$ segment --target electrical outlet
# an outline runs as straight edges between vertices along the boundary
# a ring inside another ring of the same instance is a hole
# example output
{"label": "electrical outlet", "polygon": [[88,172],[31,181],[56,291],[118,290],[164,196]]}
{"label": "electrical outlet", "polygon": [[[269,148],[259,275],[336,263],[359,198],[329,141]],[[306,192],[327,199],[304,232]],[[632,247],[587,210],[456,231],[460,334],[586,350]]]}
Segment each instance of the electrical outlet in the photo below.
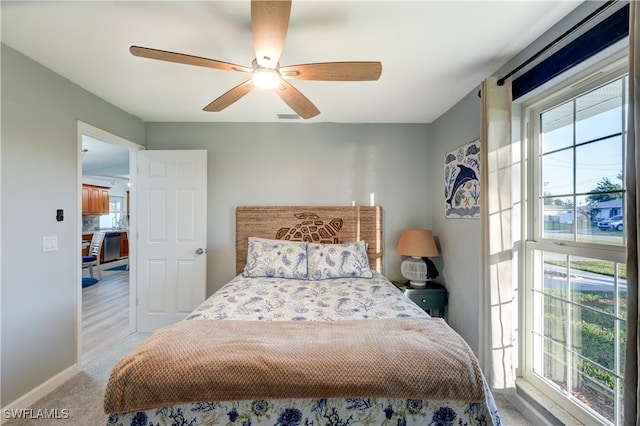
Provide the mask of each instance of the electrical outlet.
{"label": "electrical outlet", "polygon": [[58,250],[58,242],[57,235],[53,235],[55,236],[43,236],[43,252],[55,251]]}

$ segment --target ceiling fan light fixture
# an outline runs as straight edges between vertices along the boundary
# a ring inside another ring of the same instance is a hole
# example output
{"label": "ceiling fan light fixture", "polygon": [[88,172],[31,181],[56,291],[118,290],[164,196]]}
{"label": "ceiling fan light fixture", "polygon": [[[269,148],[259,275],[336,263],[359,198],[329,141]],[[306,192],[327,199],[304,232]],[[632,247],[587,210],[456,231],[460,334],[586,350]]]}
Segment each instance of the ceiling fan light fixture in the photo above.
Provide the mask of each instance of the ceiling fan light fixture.
{"label": "ceiling fan light fixture", "polygon": [[278,87],[280,83],[280,75],[278,71],[273,69],[265,68],[259,68],[253,71],[253,82],[256,87],[269,90],[274,89]]}
{"label": "ceiling fan light fixture", "polygon": [[360,61],[309,63],[288,66],[281,68],[279,62],[284,45],[289,24],[292,0],[267,1],[263,0],[251,0],[251,29],[255,55],[251,68],[214,59],[174,52],[138,46],[129,46],[130,53],[138,57],[229,71],[235,71],[253,75],[215,99],[202,109],[207,112],[220,112],[256,88],[260,88],[277,94],[300,118],[307,119],[317,116],[320,112],[314,104],[287,80],[341,81],[371,81],[378,80],[382,71],[382,64],[378,62],[366,62]]}

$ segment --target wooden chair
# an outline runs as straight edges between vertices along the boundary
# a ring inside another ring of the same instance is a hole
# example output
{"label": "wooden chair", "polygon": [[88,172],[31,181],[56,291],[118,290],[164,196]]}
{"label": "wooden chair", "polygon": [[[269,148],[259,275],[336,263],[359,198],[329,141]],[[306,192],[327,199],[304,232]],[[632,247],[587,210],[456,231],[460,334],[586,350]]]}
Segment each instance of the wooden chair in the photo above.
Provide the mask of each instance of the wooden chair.
{"label": "wooden chair", "polygon": [[89,270],[90,277],[94,278],[94,268],[98,269],[97,270],[97,275],[98,279],[101,279],[100,260],[100,252],[104,241],[105,233],[103,232],[95,232],[92,237],[91,243],[90,244],[89,251],[87,256],[82,256],[82,269],[88,268]]}

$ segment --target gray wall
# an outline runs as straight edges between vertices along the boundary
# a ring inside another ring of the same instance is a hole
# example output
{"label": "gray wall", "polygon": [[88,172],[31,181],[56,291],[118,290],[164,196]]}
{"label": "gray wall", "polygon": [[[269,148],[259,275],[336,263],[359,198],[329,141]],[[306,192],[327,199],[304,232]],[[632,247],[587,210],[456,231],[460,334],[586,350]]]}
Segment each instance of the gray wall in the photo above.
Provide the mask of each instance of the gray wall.
{"label": "gray wall", "polygon": [[[444,154],[480,137],[480,115],[481,101],[478,95],[479,85],[432,124],[429,130],[429,139],[431,150],[429,161],[430,176],[429,183],[433,197],[432,221],[434,234],[439,236],[443,254],[436,262],[449,294],[449,323],[468,343],[473,351],[478,355],[479,341],[479,304],[481,287],[480,266],[480,221],[473,219],[444,219],[444,184],[443,180],[444,164]],[[598,1],[588,1],[579,5],[575,10],[493,74],[504,75],[514,69],[599,7],[604,2]],[[610,10],[623,7],[625,2],[621,2]],[[514,129],[514,134],[519,134],[519,129]],[[441,266],[438,261],[444,262]]]}
{"label": "gray wall", "polygon": [[430,227],[433,199],[428,181],[430,177],[428,166],[431,148],[427,140],[428,125],[412,124],[362,124],[258,123],[248,124],[226,123],[146,123],[146,145],[148,149],[208,149],[208,295],[235,276],[235,207],[245,205],[350,205],[354,200],[357,205],[370,205],[370,194],[374,192],[375,204],[383,206],[385,238],[385,273],[391,278],[400,278],[400,258],[394,251],[402,229],[410,227]]}
{"label": "gray wall", "polygon": [[[76,234],[80,221],[78,206],[78,167],[77,120],[83,121],[140,144],[144,144],[144,124],[136,118],[116,108],[3,44],[1,48],[1,180],[2,184],[1,199],[2,261],[1,274],[1,406],[5,406],[76,363],[76,345],[75,328],[77,283],[76,258],[79,254]],[[59,250],[52,252],[42,253],[42,236],[57,235]],[[56,209],[64,209],[64,221],[56,222]]]}
{"label": "gray wall", "polygon": [[434,234],[438,236],[440,241],[442,255],[438,260],[443,264],[436,263],[441,275],[441,280],[445,285],[449,293],[448,318],[449,323],[467,342],[476,354],[479,346],[478,333],[480,274],[480,223],[478,219],[449,219],[444,216],[445,197],[444,192],[444,158],[445,154],[479,138],[480,134],[480,100],[475,92],[468,95],[453,108],[431,125],[429,137],[432,147],[432,155],[430,159],[430,173],[429,180],[433,197],[432,221]]}

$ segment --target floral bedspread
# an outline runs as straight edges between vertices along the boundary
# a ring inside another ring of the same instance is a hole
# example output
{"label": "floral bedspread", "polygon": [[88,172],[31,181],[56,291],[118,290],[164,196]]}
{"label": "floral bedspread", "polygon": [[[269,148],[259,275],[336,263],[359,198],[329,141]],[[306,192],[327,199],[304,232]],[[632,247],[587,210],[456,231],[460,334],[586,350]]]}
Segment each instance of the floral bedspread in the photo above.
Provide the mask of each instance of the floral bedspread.
{"label": "floral bedspread", "polygon": [[360,319],[428,316],[425,312],[407,298],[385,276],[375,273],[373,278],[340,278],[316,281],[279,278],[245,278],[239,275],[211,296],[186,318],[188,320],[200,318],[211,319],[261,320],[271,321],[282,320],[317,321],[332,321],[344,319]]}
{"label": "floral bedspread", "polygon": [[[491,393],[487,387],[485,403],[458,401],[439,401],[399,398],[285,399],[228,401],[207,401],[167,406],[149,410],[123,414],[113,413],[108,416],[108,425],[154,426],[169,425],[309,426],[388,425],[398,426],[413,425],[453,426],[476,425],[499,426],[500,418]],[[396,287],[383,276],[374,272],[372,279],[352,278],[315,281],[274,278],[245,278],[239,275],[210,297],[188,316],[186,320],[208,319],[261,320],[338,321],[342,319],[392,318],[399,317],[426,317],[426,313],[402,294]]]}

